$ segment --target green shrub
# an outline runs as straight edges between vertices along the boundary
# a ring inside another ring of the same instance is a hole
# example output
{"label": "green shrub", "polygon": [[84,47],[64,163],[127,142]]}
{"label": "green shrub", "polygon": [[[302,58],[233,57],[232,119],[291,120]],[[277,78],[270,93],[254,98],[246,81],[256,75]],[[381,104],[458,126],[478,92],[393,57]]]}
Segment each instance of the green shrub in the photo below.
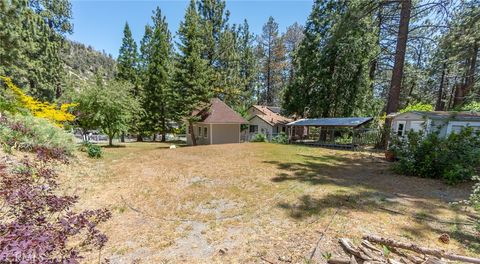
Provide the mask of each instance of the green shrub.
{"label": "green shrub", "polygon": [[92,144],[90,144],[87,148],[87,153],[90,158],[101,158],[102,156],[102,150],[100,146]]}
{"label": "green shrub", "polygon": [[83,142],[80,147],[79,150],[83,152],[86,152],[90,158],[101,158],[103,153],[102,154],[102,150],[100,146],[92,143],[90,142]]}
{"label": "green shrub", "polygon": [[288,142],[288,137],[285,132],[282,132],[280,133],[276,136],[272,138],[272,142],[282,144],[287,144]]}
{"label": "green shrub", "polygon": [[267,140],[266,135],[264,134],[258,133],[260,134],[257,134],[253,137],[251,141],[254,142],[266,142]]}
{"label": "green shrub", "polygon": [[10,114],[2,113],[0,119],[0,142],[5,149],[17,149],[23,151],[37,152],[40,151],[54,152],[60,158],[60,156],[69,156],[73,154],[74,148],[74,143],[73,136],[67,133],[62,129],[41,118],[37,118],[30,115]]}
{"label": "green shrub", "polygon": [[403,174],[431,178],[443,179],[450,184],[454,184],[463,181],[469,180],[475,175],[480,164],[480,132],[474,132],[472,128],[464,128],[458,133],[452,133],[446,138],[440,138],[437,133],[431,133],[427,135],[423,135],[423,133],[410,131],[405,138],[392,137],[391,149],[396,155],[398,162],[393,165],[393,169],[397,172]]}

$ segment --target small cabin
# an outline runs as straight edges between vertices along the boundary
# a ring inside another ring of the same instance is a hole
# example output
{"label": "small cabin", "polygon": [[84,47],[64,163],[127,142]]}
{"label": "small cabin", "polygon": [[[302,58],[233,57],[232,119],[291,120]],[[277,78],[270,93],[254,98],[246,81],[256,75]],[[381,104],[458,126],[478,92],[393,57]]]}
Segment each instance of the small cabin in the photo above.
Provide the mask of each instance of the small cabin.
{"label": "small cabin", "polygon": [[459,132],[464,127],[471,127],[475,130],[480,130],[480,112],[465,112],[443,111],[432,111],[428,112],[420,111],[412,111],[408,112],[390,115],[386,117],[392,119],[392,127],[393,133],[399,136],[403,136],[410,130],[418,132],[419,131],[423,131],[426,133],[437,132],[440,137],[445,137],[452,133]]}

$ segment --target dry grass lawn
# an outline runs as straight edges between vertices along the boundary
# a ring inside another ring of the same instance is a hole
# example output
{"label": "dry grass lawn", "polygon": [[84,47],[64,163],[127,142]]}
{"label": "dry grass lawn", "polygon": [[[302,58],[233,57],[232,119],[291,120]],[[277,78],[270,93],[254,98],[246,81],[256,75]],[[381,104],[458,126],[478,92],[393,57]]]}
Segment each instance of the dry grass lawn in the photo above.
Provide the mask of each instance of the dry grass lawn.
{"label": "dry grass lawn", "polygon": [[[366,233],[394,238],[405,241],[415,241],[422,245],[446,249],[465,255],[478,256],[480,248],[477,234],[470,227],[451,223],[467,221],[465,213],[452,208],[448,203],[466,198],[470,190],[469,184],[453,187],[434,180],[394,175],[380,155],[288,145],[253,143],[190,147],[168,149],[169,144],[153,143],[129,143],[124,147],[104,149],[106,156],[98,161],[79,156],[65,172],[66,192],[80,195],[80,208],[109,208],[113,213],[112,219],[101,227],[110,238],[101,255],[110,259],[111,263],[245,263],[306,263],[322,232],[324,233],[312,262],[324,262],[323,256],[326,252],[338,257],[342,252],[337,242],[340,237],[349,237],[356,243]],[[449,244],[441,244],[437,238],[443,233],[448,233],[452,238]],[[90,263],[99,256],[93,251],[85,262]],[[405,213],[399,215],[384,208]],[[330,228],[323,232],[331,220]]]}

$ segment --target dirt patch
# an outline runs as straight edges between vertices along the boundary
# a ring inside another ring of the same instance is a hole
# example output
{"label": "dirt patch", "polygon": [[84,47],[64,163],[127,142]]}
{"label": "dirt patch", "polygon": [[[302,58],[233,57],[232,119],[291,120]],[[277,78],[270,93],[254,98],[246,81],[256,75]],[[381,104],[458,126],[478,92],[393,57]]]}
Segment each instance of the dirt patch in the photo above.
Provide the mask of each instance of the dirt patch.
{"label": "dirt patch", "polygon": [[[449,186],[434,180],[394,175],[379,155],[277,144],[233,144],[166,149],[157,144],[151,145],[137,143],[124,148],[107,149],[104,160],[79,160],[82,164],[67,169],[74,172],[63,178],[67,191],[80,195],[80,207],[87,208],[107,207],[113,211],[112,220],[102,226],[110,239],[102,255],[110,257],[113,263],[130,263],[136,259],[144,263],[262,263],[262,257],[274,263],[302,263],[311,253],[322,233],[324,237],[315,255],[315,261],[323,262],[323,254],[342,254],[337,242],[339,238],[346,237],[356,241],[366,233],[390,237],[468,255],[478,255],[477,238],[471,227],[445,223],[437,220],[454,223],[469,220],[464,212],[449,206],[449,202],[466,198],[470,191],[470,185]],[[447,245],[438,242],[438,235],[449,233],[452,241]],[[89,263],[97,259],[98,255],[94,251],[85,261]],[[339,210],[326,233],[325,228],[337,210]],[[401,214],[392,213],[384,208],[402,212]]]}

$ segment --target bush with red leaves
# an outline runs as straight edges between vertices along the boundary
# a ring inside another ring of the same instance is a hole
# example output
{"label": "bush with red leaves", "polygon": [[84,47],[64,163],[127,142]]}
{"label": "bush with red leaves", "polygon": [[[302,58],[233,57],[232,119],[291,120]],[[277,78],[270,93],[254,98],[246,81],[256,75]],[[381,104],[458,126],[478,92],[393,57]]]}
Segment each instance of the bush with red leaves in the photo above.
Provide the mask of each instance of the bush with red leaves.
{"label": "bush with red leaves", "polygon": [[100,250],[107,241],[107,237],[96,228],[98,224],[106,221],[111,217],[111,213],[106,209],[94,210],[87,210],[79,213],[73,212],[72,208],[77,201],[77,197],[71,196],[62,196],[57,194],[58,185],[56,172],[52,168],[51,160],[58,158],[55,151],[50,149],[44,149],[37,152],[36,160],[25,158],[19,162],[6,159],[0,161],[0,263],[78,263],[82,258],[82,252],[95,249]]}

